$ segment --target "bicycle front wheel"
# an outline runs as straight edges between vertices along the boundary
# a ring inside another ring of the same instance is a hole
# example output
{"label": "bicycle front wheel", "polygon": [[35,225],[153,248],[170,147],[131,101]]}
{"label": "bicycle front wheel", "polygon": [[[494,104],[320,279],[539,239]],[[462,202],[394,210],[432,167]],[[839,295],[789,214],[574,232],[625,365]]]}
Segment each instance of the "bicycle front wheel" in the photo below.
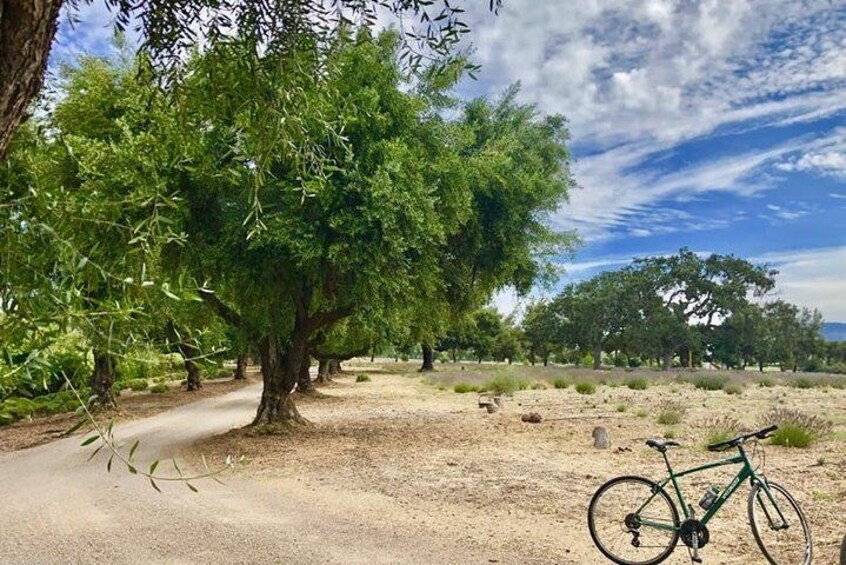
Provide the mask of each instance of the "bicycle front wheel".
{"label": "bicycle front wheel", "polygon": [[810,565],[812,561],[812,547],[811,534],[805,517],[798,504],[785,488],[775,483],[767,482],[767,487],[773,498],[769,497],[761,482],[754,485],[749,495],[748,502],[748,512],[750,524],[753,534],[763,554],[771,565]]}
{"label": "bicycle front wheel", "polygon": [[588,512],[588,523],[591,536],[598,549],[610,560],[621,565],[655,565],[662,562],[673,552],[679,537],[679,517],[677,509],[664,489],[651,480],[634,476],[623,476],[611,480],[600,487],[591,500]]}

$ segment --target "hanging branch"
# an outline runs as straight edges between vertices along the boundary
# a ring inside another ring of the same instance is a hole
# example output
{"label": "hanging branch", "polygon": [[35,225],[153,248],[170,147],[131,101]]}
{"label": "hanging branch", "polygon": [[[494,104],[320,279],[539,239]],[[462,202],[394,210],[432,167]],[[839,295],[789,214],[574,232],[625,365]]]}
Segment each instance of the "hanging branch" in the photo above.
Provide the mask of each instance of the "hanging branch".
{"label": "hanging branch", "polygon": [[[88,461],[92,460],[105,447],[111,454],[106,465],[107,472],[111,472],[112,465],[115,459],[123,463],[131,474],[140,476],[148,479],[151,485],[156,491],[161,492],[156,481],[183,482],[193,492],[198,492],[197,488],[190,482],[209,478],[220,484],[224,484],[216,477],[224,472],[233,468],[236,464],[231,456],[227,456],[224,466],[217,469],[211,469],[203,455],[202,460],[205,472],[186,476],[174,458],[170,459],[176,475],[171,476],[155,474],[161,460],[154,460],[146,471],[139,469],[134,459],[135,453],[140,444],[140,439],[134,442],[126,455],[121,450],[126,445],[117,443],[113,434],[114,419],[110,420],[109,424],[103,427],[92,414],[89,407],[96,398],[95,394],[85,402],[67,376],[63,374],[65,382],[80,404],[80,409],[85,417],[67,431],[64,435],[69,435],[78,430],[88,421],[92,426],[94,434],[82,441],[81,446],[85,447],[93,444],[99,440],[99,444],[89,457]],[[243,461],[243,455],[237,462]]]}

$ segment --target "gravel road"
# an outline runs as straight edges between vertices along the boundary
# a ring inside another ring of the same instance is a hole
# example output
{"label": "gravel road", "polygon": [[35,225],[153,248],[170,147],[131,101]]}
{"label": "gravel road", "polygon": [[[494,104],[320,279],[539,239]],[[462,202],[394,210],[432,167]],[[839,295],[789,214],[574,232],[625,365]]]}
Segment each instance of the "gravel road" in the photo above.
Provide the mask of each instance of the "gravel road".
{"label": "gravel road", "polygon": [[[226,477],[224,487],[209,481],[200,481],[198,495],[179,484],[162,484],[163,495],[156,492],[145,481],[116,467],[107,475],[102,454],[89,463],[85,461],[92,450],[80,447],[80,438],[70,438],[23,451],[0,454],[0,561],[5,564],[118,564],[353,563],[488,563],[484,549],[467,543],[435,539],[425,531],[385,520],[390,502],[366,494],[306,491],[293,484],[236,474]],[[140,462],[176,456],[196,441],[250,422],[261,390],[254,385],[223,396],[207,399],[143,420],[116,427],[115,436],[128,443],[142,440],[136,458]]]}

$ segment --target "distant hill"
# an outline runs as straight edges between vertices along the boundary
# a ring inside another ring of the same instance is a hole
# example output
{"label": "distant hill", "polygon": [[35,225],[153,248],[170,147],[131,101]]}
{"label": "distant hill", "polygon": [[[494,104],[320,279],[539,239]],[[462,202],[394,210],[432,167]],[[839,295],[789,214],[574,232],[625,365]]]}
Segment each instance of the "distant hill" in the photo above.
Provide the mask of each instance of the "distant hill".
{"label": "distant hill", "polygon": [[822,331],[823,336],[826,341],[846,341],[846,323],[840,322],[828,322],[823,324]]}

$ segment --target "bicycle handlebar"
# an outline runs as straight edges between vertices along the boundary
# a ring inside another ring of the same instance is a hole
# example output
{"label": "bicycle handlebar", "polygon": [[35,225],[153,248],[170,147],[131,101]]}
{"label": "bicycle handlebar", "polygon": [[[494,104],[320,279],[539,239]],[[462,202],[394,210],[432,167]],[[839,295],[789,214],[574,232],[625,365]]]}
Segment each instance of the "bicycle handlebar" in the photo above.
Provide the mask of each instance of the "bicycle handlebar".
{"label": "bicycle handlebar", "polygon": [[723,451],[731,447],[736,447],[741,445],[751,438],[761,439],[765,439],[778,429],[778,425],[772,425],[752,433],[738,436],[730,440],[706,446],[708,450],[714,452]]}

